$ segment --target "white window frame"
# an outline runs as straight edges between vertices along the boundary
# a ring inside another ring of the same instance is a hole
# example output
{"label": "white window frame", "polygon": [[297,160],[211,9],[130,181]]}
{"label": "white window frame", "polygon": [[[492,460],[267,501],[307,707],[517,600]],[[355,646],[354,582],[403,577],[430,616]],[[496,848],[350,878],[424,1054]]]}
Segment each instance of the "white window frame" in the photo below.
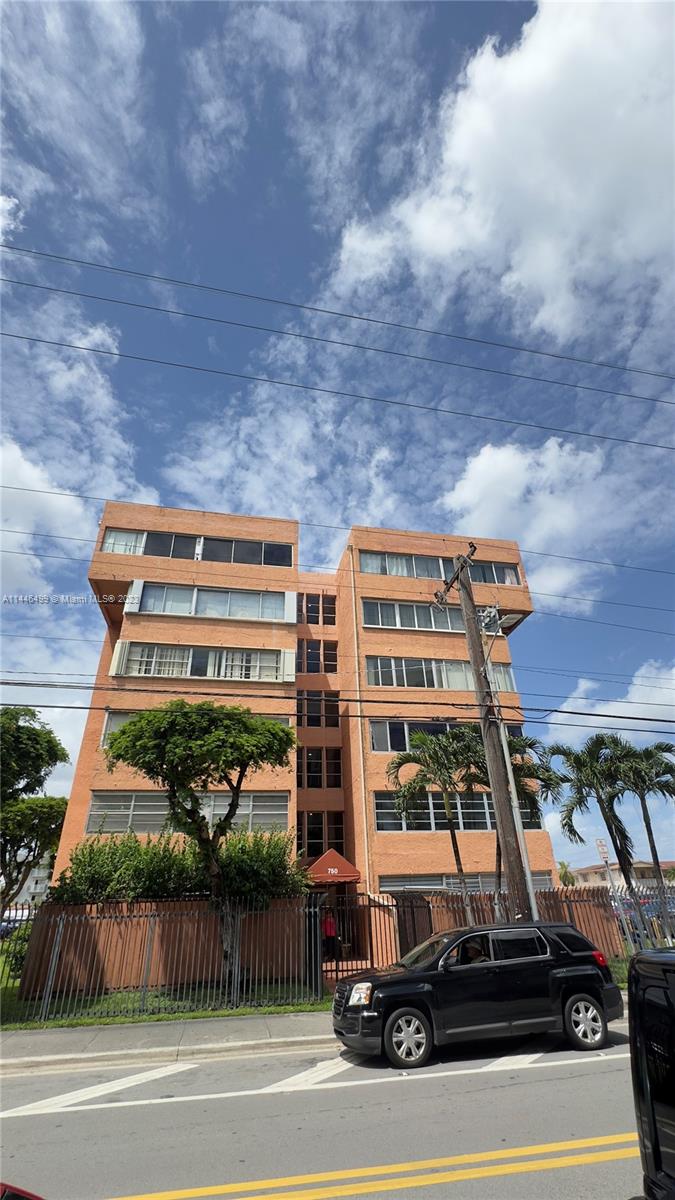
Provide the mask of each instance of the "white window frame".
{"label": "white window frame", "polygon": [[[114,527],[106,527],[101,544],[101,552],[123,554],[136,556],[143,554],[147,533],[146,531],[122,529]],[[120,550],[107,548],[105,544],[108,534],[114,535],[116,534],[129,535],[139,539],[138,548],[131,550]]]}
{"label": "white window frame", "polygon": [[[388,718],[371,718],[369,722],[370,748],[372,753],[383,754],[392,754],[400,752],[391,748],[389,724],[394,720],[398,724],[403,724],[405,733],[405,749],[410,750],[410,724],[416,724],[422,722],[424,718],[420,718],[420,722],[412,722],[406,719]],[[388,749],[377,749],[373,743],[373,725],[386,726]],[[442,728],[441,732],[447,732],[448,729],[456,727],[459,722],[447,721],[441,721],[437,722],[425,721],[426,724],[436,724]]]}
{"label": "white window frame", "polygon": [[[387,830],[379,829],[377,825],[377,797],[391,796],[393,805],[393,793],[388,793],[383,790],[376,790],[373,794],[375,821],[375,826],[377,834],[400,833],[448,833],[446,825],[437,826],[433,800],[433,796],[440,794],[429,789],[426,794],[427,804],[427,813],[422,806],[420,812],[420,816],[428,816],[430,824],[429,828],[412,825],[408,826],[404,815],[396,816],[401,822],[401,830]],[[496,827],[493,812],[489,804],[490,794],[486,792],[476,792],[473,797],[474,801],[482,800],[487,824],[477,829],[473,827],[465,828],[462,806],[462,793],[454,792],[453,798],[457,815],[457,828],[459,832],[474,833],[493,832]]]}
{"label": "white window frame", "polygon": [[[95,826],[90,827],[94,802],[100,798],[123,804],[128,803],[126,830],[134,830],[138,833],[158,833],[168,818],[168,802],[163,792],[118,792],[93,790],[90,794],[90,800],[85,832],[93,836],[101,825],[104,832],[124,832],[125,830],[106,830],[104,812]],[[232,826],[238,828],[270,830],[274,828],[288,828],[290,793],[286,791],[273,792],[242,792],[240,800],[240,805]],[[214,810],[216,818],[226,813],[230,800],[230,793],[216,792],[203,797],[202,808],[211,828],[214,820]],[[155,824],[149,829],[134,825],[134,818],[142,813],[144,807],[156,807],[160,816],[162,807],[159,802],[164,799],[166,812],[162,825]],[[265,820],[267,813],[276,808],[278,816],[285,806],[285,818],[280,821]],[[114,815],[119,817],[125,814],[122,806]]]}
{"label": "white window frame", "polygon": [[[475,692],[475,684],[471,676],[470,664],[464,660],[425,659],[406,656],[368,655],[366,659],[366,686],[381,687],[400,687]],[[421,664],[426,679],[430,673],[435,683],[413,684],[407,683],[407,672],[412,669],[413,664]],[[451,669],[461,663],[464,675],[464,686],[458,687],[451,681]],[[392,675],[393,683],[381,683],[382,663],[388,663]],[[373,681],[369,675],[369,665],[372,661],[376,665],[375,669],[381,680]],[[402,672],[404,683],[397,682],[396,675],[397,671]],[[405,664],[411,663],[410,668]]]}
{"label": "white window frame", "polygon": [[[295,623],[295,616],[289,621],[288,612],[294,613],[295,593],[291,593],[261,589],[227,588],[223,589],[211,587],[183,585],[170,583],[160,583],[150,580],[134,580],[129,590],[124,612],[137,612],[152,616],[191,617],[208,620],[259,621],[267,623]],[[187,612],[169,612],[164,606],[160,609],[143,608],[143,598],[147,588],[164,589],[163,603],[165,607],[167,590],[173,588],[190,595],[190,606]],[[232,596],[240,593],[258,598],[258,615],[231,615]],[[200,593],[212,593],[227,597],[226,611],[222,613],[205,613],[197,611]],[[266,596],[282,597],[281,616],[270,616],[263,613],[264,600]]]}
{"label": "white window frame", "polygon": [[[120,649],[117,655],[118,660],[115,671],[111,668],[111,674],[123,674],[130,677],[146,677],[155,676],[169,678],[221,679],[256,682],[293,682],[295,678],[294,665],[294,652],[290,650],[226,647],[205,647],[183,646],[176,644],[133,642],[124,643],[118,642]],[[172,652],[187,651],[187,671],[171,675],[155,670],[163,651]],[[220,656],[216,660],[217,670],[213,674],[203,675],[192,675],[193,650],[207,650]],[[224,656],[229,653],[256,656],[247,664],[252,669],[250,674],[225,674],[223,669],[226,664]],[[152,652],[151,662],[152,670],[140,672],[128,670],[129,661],[134,655],[136,648],[140,648],[138,656],[140,661],[143,651]],[[274,655],[276,660],[276,669],[273,677],[261,673],[261,655]]]}
{"label": "white window frame", "polygon": [[[359,549],[359,567],[361,573],[366,574],[397,577],[397,578],[440,579],[448,578],[452,573],[451,562],[440,555],[398,553],[386,551]],[[485,560],[481,559],[477,561],[479,565],[491,568],[492,580],[487,581],[497,586],[521,586],[521,581],[519,564],[494,560]],[[382,572],[372,571],[364,569],[362,555],[379,555],[385,559],[386,570]],[[417,574],[416,559],[436,559],[438,563],[438,575]],[[413,570],[408,574],[402,575],[398,572],[390,570],[390,558],[409,559]],[[511,568],[517,576],[515,584],[503,583],[497,580],[496,571],[497,567]]]}

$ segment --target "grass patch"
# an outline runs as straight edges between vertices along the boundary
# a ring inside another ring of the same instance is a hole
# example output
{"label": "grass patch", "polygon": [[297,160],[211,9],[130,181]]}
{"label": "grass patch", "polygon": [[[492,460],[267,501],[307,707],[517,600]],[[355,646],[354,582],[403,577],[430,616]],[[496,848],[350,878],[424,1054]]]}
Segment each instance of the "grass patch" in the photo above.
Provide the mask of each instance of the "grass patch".
{"label": "grass patch", "polygon": [[615,957],[610,959],[608,964],[611,970],[614,981],[622,990],[626,990],[628,975],[628,961],[622,957]]}
{"label": "grass patch", "polygon": [[304,998],[283,985],[256,990],[242,991],[239,1003],[235,1008],[226,994],[205,985],[174,989],[124,990],[91,997],[74,995],[54,996],[45,1021],[39,1019],[40,998],[21,1000],[18,994],[19,980],[8,979],[0,991],[0,1019],[3,1029],[65,1027],[88,1025],[138,1023],[162,1020],[177,1020],[244,1015],[322,1011],[330,1010],[332,996],[328,995],[319,1000],[310,997]]}
{"label": "grass patch", "polygon": [[100,1025],[120,1025],[152,1022],[247,1016],[271,1015],[288,1013],[327,1012],[331,1009],[332,997],[327,997],[319,1001],[310,1001],[292,1004],[271,1004],[233,1008],[209,1009],[183,1011],[156,1011],[133,1015],[127,1014],[91,1015],[72,1017],[64,1017],[52,1016],[45,1022],[18,1019],[6,1020],[3,1003],[2,1028],[23,1030],[78,1027]]}

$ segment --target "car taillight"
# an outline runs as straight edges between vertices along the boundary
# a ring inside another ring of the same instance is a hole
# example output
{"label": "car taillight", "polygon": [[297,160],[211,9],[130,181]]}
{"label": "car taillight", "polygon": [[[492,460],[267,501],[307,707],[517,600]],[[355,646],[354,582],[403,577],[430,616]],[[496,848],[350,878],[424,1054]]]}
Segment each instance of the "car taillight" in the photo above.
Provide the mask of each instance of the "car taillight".
{"label": "car taillight", "polygon": [[597,949],[592,952],[594,960],[602,967],[607,967],[607,961],[605,956],[603,952]]}

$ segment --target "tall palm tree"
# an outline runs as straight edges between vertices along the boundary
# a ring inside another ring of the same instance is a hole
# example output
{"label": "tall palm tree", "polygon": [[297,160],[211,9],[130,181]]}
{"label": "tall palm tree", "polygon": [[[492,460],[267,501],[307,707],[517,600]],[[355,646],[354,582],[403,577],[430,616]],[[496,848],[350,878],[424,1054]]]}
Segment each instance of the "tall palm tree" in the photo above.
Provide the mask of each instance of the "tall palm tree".
{"label": "tall palm tree", "polygon": [[[413,821],[421,801],[429,790],[439,790],[442,795],[460,890],[465,906],[468,904],[468,892],[457,835],[456,808],[457,778],[471,771],[473,764],[482,754],[482,741],[475,725],[464,724],[438,735],[433,735],[420,731],[410,734],[410,750],[397,753],[388,764],[387,774],[394,791],[394,801],[399,812]],[[402,773],[407,766],[417,767],[415,774],[407,780],[402,780]]]}
{"label": "tall palm tree", "polygon": [[664,930],[668,936],[672,933],[665,882],[656,846],[648,805],[648,796],[659,795],[667,799],[675,799],[675,745],[666,741],[654,743],[643,748],[630,747],[624,756],[621,769],[623,781],[627,789],[638,798],[646,831],[656,878],[656,883]]}
{"label": "tall palm tree", "polygon": [[641,912],[632,877],[633,843],[629,833],[617,810],[617,806],[627,789],[622,770],[632,748],[625,739],[615,734],[595,733],[578,749],[557,742],[550,747],[551,757],[561,757],[564,765],[563,780],[569,787],[569,792],[561,807],[560,820],[562,831],[569,840],[578,844],[584,844],[585,840],[576,827],[575,819],[579,814],[588,813],[592,800],[596,803],[606,828],[629,895],[639,920]]}
{"label": "tall palm tree", "polygon": [[[414,818],[414,811],[427,791],[432,789],[441,791],[448,822],[460,889],[466,899],[467,892],[457,836],[456,811],[456,793],[459,786],[464,794],[471,798],[477,791],[488,791],[490,785],[484,748],[480,727],[473,723],[462,723],[437,736],[419,732],[411,734],[409,751],[401,752],[392,759],[388,768],[388,776],[395,790],[395,801],[398,809]],[[558,800],[562,778],[551,767],[548,753],[537,739],[522,735],[508,738],[509,750],[517,798],[520,806],[534,820],[541,821],[541,805],[544,799]],[[501,891],[502,856],[498,835],[496,841],[496,892]],[[409,765],[418,767],[416,774],[405,783],[401,778],[402,769]]]}

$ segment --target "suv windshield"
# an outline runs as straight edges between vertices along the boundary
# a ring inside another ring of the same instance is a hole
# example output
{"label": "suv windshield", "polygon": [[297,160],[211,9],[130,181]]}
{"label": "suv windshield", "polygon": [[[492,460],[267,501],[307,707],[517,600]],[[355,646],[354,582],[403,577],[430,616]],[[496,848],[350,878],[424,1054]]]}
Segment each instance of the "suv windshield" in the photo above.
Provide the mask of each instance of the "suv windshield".
{"label": "suv windshield", "polygon": [[433,936],[414,948],[401,958],[400,965],[410,968],[415,967],[423,967],[429,965],[447,945],[449,938],[447,934]]}

